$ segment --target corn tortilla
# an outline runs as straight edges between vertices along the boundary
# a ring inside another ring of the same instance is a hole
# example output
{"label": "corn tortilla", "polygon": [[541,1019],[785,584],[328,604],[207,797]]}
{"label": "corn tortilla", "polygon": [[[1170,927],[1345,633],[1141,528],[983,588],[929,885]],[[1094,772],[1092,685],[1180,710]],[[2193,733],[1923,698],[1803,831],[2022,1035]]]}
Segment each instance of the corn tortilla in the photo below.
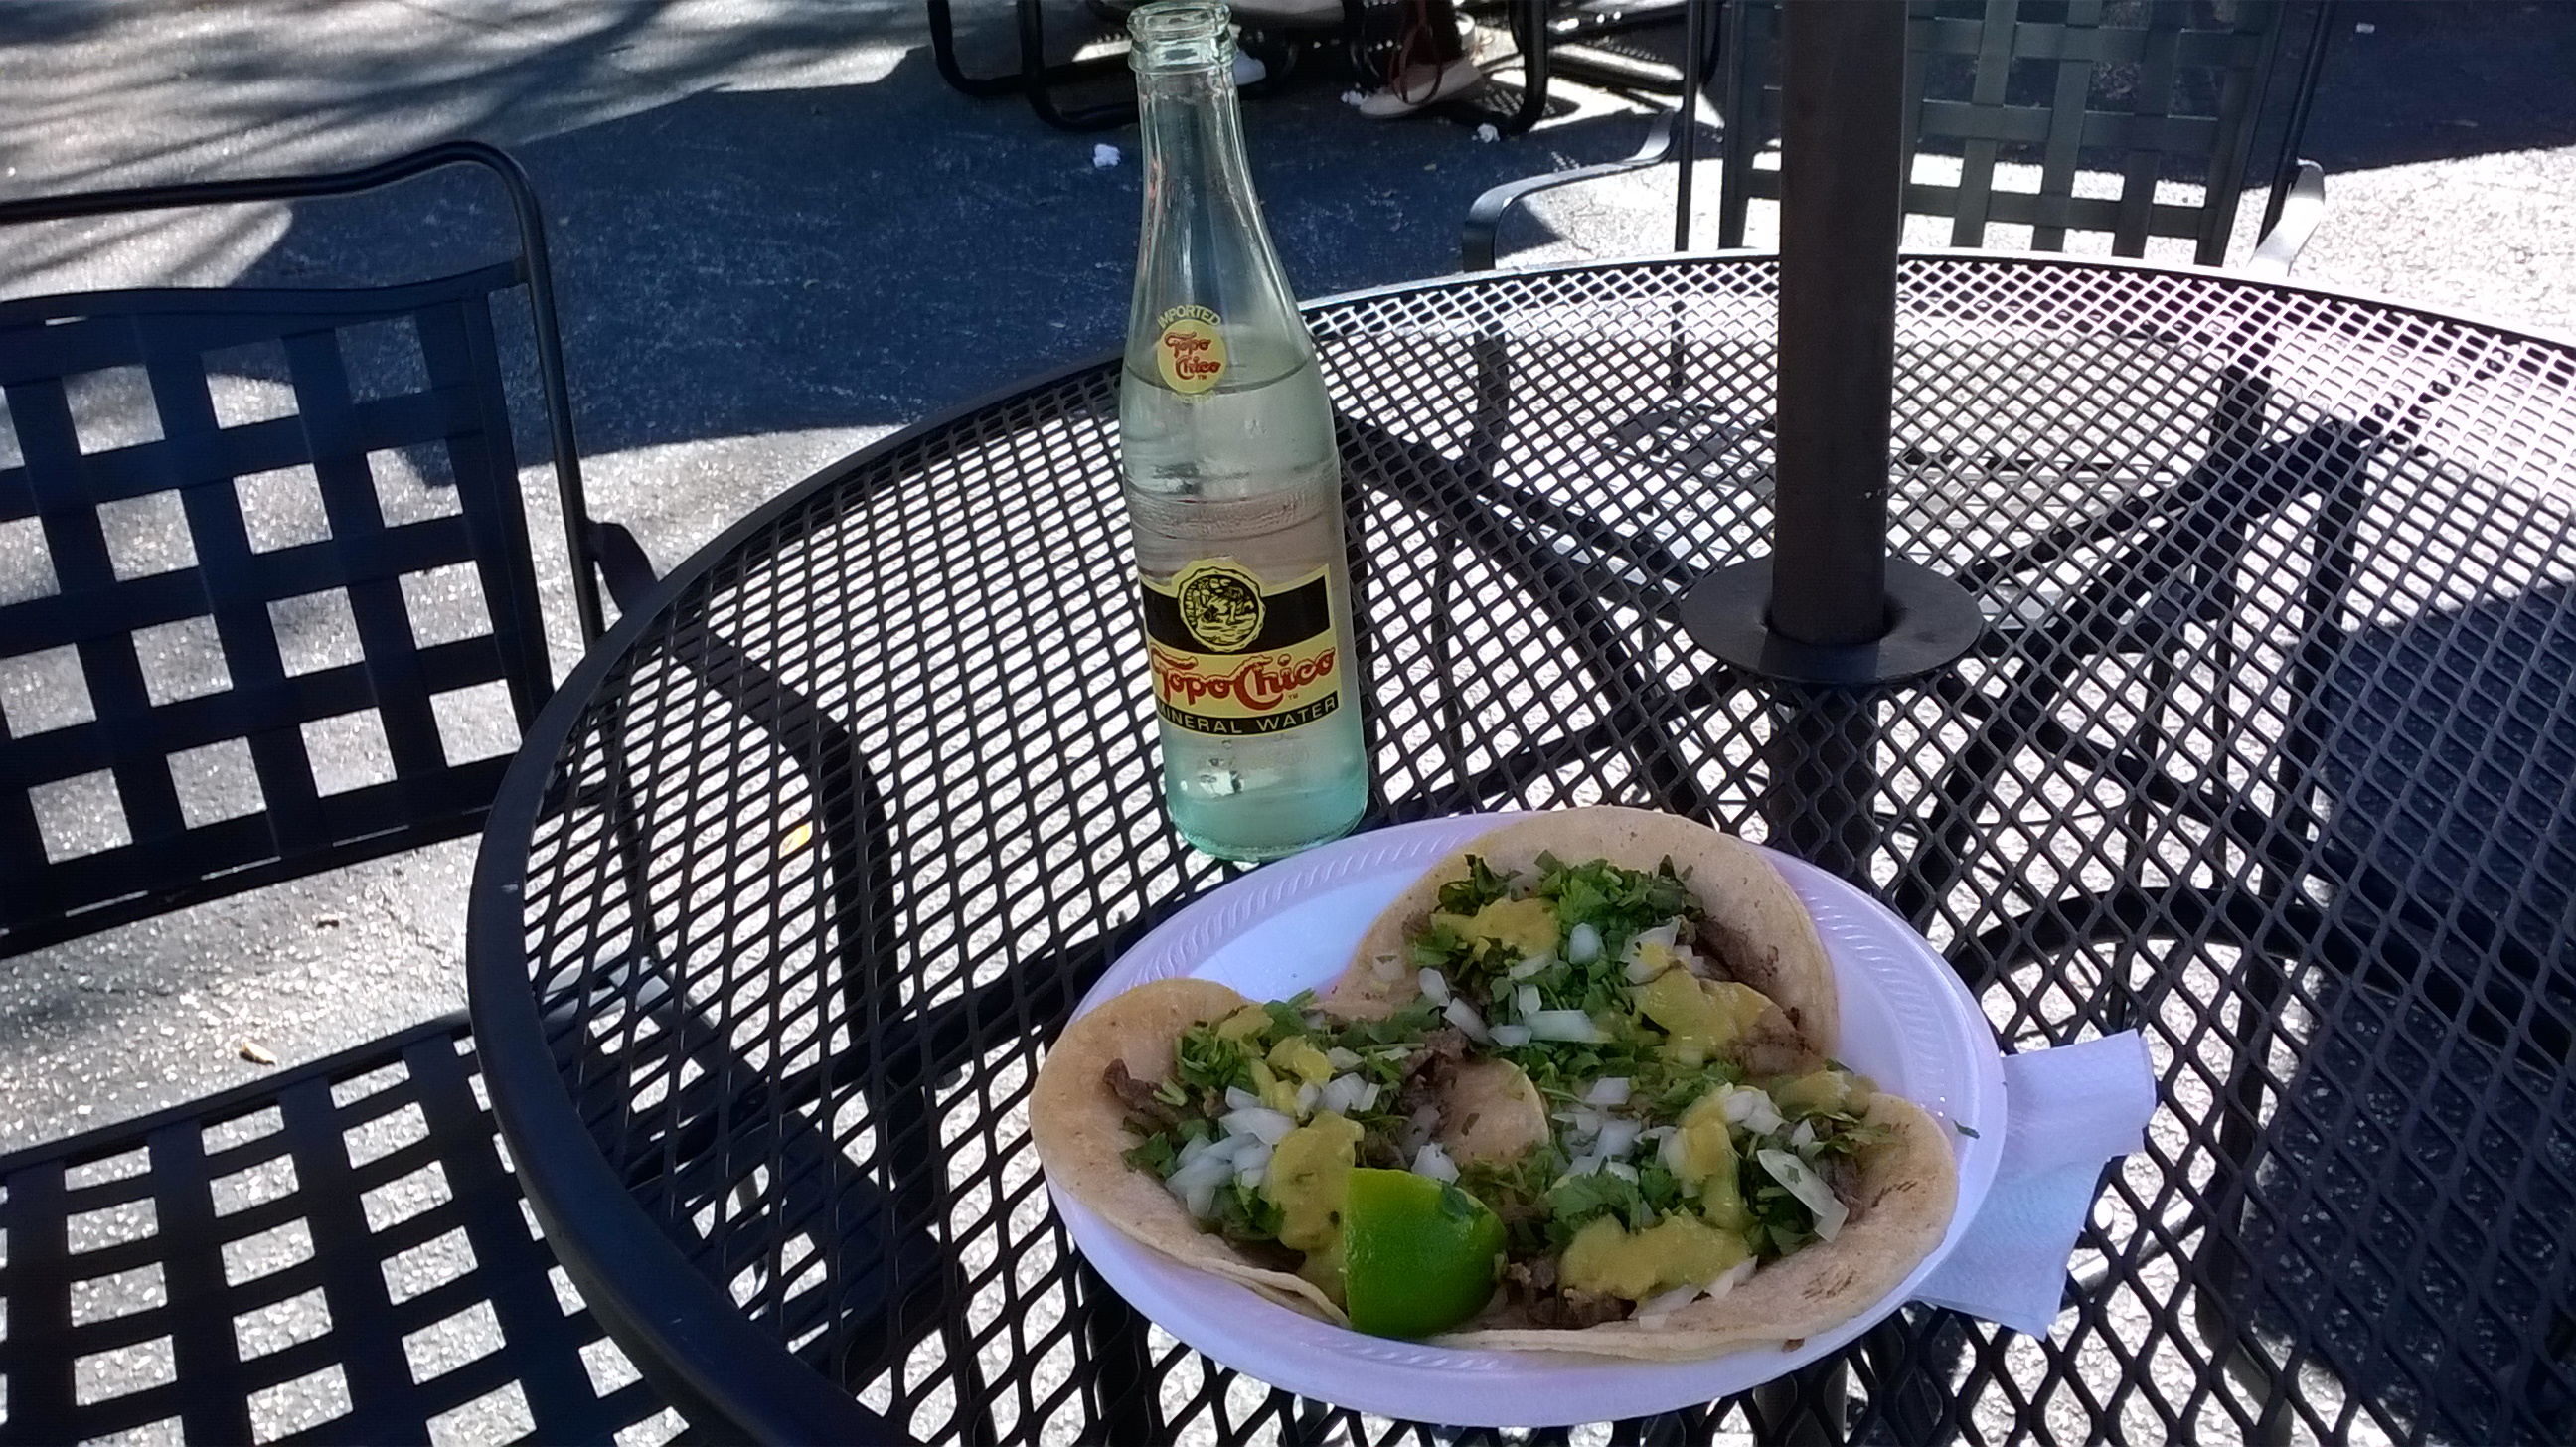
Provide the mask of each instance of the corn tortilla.
{"label": "corn tortilla", "polygon": [[1779,1006],[1807,1051],[1790,1074],[1819,1064],[1837,1049],[1839,1020],[1831,968],[1809,914],[1778,870],[1752,845],[1675,815],[1618,806],[1595,806],[1528,816],[1478,836],[1435,864],[1394,901],[1362,937],[1351,964],[1320,999],[1325,1010],[1347,1019],[1381,1019],[1419,996],[1416,972],[1405,961],[1406,940],[1426,927],[1442,885],[1466,877],[1469,855],[1481,857],[1490,868],[1536,882],[1538,854],[1550,853],[1569,865],[1602,857],[1629,868],[1651,869],[1669,857],[1706,914],[1693,945],[1724,975],[1760,991]]}
{"label": "corn tortilla", "polygon": [[1883,1093],[1875,1096],[1864,1123],[1889,1128],[1892,1139],[1864,1152],[1851,1217],[1833,1241],[1817,1243],[1762,1267],[1724,1296],[1696,1301],[1651,1325],[1631,1319],[1576,1329],[1509,1327],[1464,1330],[1433,1339],[1441,1345],[1480,1349],[1553,1350],[1644,1360],[1693,1360],[1817,1335],[1848,1320],[1901,1282],[1943,1238],[1956,1202],[1956,1166],[1942,1126],[1911,1101]]}
{"label": "corn tortilla", "polygon": [[1125,1123],[1125,1108],[1102,1080],[1111,1059],[1123,1059],[1131,1076],[1156,1082],[1171,1077],[1177,1040],[1191,1024],[1220,1019],[1250,1002],[1226,985],[1186,977],[1152,981],[1122,993],[1069,1025],[1041,1066],[1030,1100],[1030,1130],[1049,1180],[1081,1201],[1124,1235],[1181,1262],[1242,1283],[1274,1301],[1337,1325],[1348,1319],[1318,1288],[1296,1275],[1258,1266],[1217,1234],[1201,1231],[1185,1206],[1151,1172],[1126,1166],[1121,1154],[1140,1142]]}

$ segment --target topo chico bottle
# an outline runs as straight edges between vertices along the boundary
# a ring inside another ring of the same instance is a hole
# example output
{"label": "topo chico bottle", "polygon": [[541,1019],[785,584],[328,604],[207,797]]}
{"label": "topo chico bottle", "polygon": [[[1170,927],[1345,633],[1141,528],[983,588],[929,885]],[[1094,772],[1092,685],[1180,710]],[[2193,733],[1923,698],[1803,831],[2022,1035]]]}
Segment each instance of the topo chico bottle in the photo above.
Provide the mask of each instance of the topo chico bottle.
{"label": "topo chico bottle", "polygon": [[1368,794],[1337,459],[1330,412],[1314,351],[1260,216],[1244,160],[1231,70],[1234,52],[1225,6],[1205,0],[1163,0],[1137,8],[1130,19],[1145,157],[1145,211],[1119,402],[1123,477],[1139,573],[1144,629],[1162,737],[1166,802],[1179,833],[1212,856],[1249,861],[1276,858],[1346,833],[1358,822]]}

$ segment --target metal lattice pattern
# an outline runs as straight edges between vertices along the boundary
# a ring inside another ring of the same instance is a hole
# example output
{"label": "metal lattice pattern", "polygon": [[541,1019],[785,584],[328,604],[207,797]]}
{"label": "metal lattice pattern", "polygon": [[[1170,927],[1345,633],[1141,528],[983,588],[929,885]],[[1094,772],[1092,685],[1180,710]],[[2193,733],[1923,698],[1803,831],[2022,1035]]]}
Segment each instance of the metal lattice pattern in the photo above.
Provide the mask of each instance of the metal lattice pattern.
{"label": "metal lattice pattern", "polygon": [[0,1368],[8,1389],[0,1442],[603,1442],[656,1416],[661,1404],[591,1318],[537,1236],[497,1142],[462,1019],[447,1019],[215,1100],[0,1159],[0,1223],[10,1247],[0,1282],[7,1313]]}
{"label": "metal lattice pattern", "polygon": [[0,956],[199,900],[474,828],[525,722],[551,689],[489,299],[519,281],[509,264],[435,282],[371,292],[136,292],[25,300],[0,309],[0,761]]}
{"label": "metal lattice pattern", "polygon": [[[2566,348],[2414,312],[2258,283],[2091,263],[1934,257],[1903,265],[1894,490],[1898,546],[1969,584],[1992,623],[1978,651],[1939,677],[1857,698],[1804,695],[1713,667],[1673,623],[1677,596],[1704,571],[1760,554],[1768,525],[1774,270],[1763,260],[1679,261],[1437,283],[1320,306],[1313,316],[1340,410],[1381,822],[1465,810],[1613,801],[1678,809],[1821,861],[1886,897],[1956,963],[2014,1050],[2140,1028],[2163,1090],[2148,1149],[2108,1173],[2055,1331],[2038,1341],[1948,1313],[1909,1308],[1829,1368],[1698,1413],[1542,1436],[1580,1442],[1698,1441],[1819,1426],[1866,1441],[2564,1440],[2576,1426],[2576,1117],[2568,1073],[2576,958],[2576,613],[2576,357]],[[1079,1268],[1048,1209],[1022,1116],[1033,1067],[1079,991],[1139,932],[1225,874],[1179,846],[1161,815],[1114,463],[1114,370],[1104,363],[862,457],[792,499],[695,577],[614,664],[565,739],[527,854],[522,959],[476,959],[478,992],[525,989],[591,1137],[662,1230],[747,1317],[900,1427],[930,1441],[1433,1441],[1423,1430],[1285,1398],[1150,1331]]]}
{"label": "metal lattice pattern", "polygon": [[[1953,217],[1951,246],[1985,246],[1990,224],[2030,226],[2032,250],[2063,251],[2069,231],[2109,234],[2113,255],[2142,256],[2150,236],[2189,238],[2204,265],[2223,261],[2265,82],[2279,43],[2283,7],[2275,0],[2213,6],[2193,0],[1913,0],[1909,27],[1904,150],[1959,155],[1956,181],[1909,173],[1904,207],[1911,214]],[[1731,21],[1720,245],[1742,246],[1750,197],[1779,198],[1780,172],[1756,159],[1780,131],[1778,0],[1736,0]],[[2078,182],[2079,168],[2117,176],[2116,195],[2089,194]],[[2203,199],[2187,204],[2159,188],[2175,179],[2202,185]],[[2037,168],[2026,186],[1998,176],[1998,161]]]}

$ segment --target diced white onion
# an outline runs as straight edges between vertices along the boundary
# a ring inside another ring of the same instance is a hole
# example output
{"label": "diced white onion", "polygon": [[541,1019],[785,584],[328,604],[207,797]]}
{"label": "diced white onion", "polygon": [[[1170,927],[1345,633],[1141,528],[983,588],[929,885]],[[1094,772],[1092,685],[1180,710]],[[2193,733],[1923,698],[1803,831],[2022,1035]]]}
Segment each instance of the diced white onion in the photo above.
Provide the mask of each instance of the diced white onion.
{"label": "diced white onion", "polygon": [[1684,1162],[1684,1152],[1683,1137],[1677,1132],[1663,1137],[1658,1148],[1658,1159],[1665,1168],[1677,1175],[1681,1172]]}
{"label": "diced white onion", "polygon": [[1221,1181],[1231,1176],[1236,1168],[1231,1151],[1223,1152],[1211,1150],[1190,1164],[1175,1171],[1167,1184],[1183,1189],[1201,1180]]}
{"label": "diced white onion", "polygon": [[1655,1296],[1640,1304],[1632,1319],[1649,1326],[1659,1325],[1674,1312],[1696,1300],[1722,1298],[1753,1274],[1759,1263],[1748,1258],[1719,1275],[1705,1286],[1683,1286]]}
{"label": "diced white onion", "polygon": [[1200,1156],[1206,1154],[1211,1147],[1211,1140],[1203,1135],[1186,1140],[1177,1154],[1177,1162],[1179,1166],[1187,1166]]}
{"label": "diced white onion", "polygon": [[1348,1075],[1336,1075],[1323,1084],[1319,1092],[1317,1104],[1324,1111],[1335,1114],[1347,1114],[1350,1107],[1350,1101],[1357,1082],[1357,1077]]}
{"label": "diced white onion", "polygon": [[1600,1169],[1634,1183],[1638,1178],[1638,1173],[1635,1167],[1627,1162],[1611,1159],[1602,1162]]}
{"label": "diced white onion", "polygon": [[1514,1024],[1496,1024],[1489,1027],[1492,1043],[1507,1048],[1517,1048],[1529,1044],[1532,1038],[1530,1030],[1526,1026]]}
{"label": "diced white onion", "polygon": [[1631,1081],[1623,1077],[1607,1077],[1594,1081],[1583,1096],[1585,1103],[1599,1107],[1612,1108],[1627,1105],[1631,1094]]}
{"label": "diced white onion", "polygon": [[1319,1104],[1322,1109],[1334,1114],[1348,1116],[1356,1107],[1362,1091],[1371,1088],[1357,1075],[1344,1074],[1335,1076],[1322,1087],[1319,1096]]}
{"label": "diced white onion", "polygon": [[1166,1187],[1181,1199],[1195,1217],[1204,1219],[1213,1214],[1216,1191],[1234,1176],[1234,1165],[1227,1156],[1212,1149],[1175,1172],[1166,1182]]}
{"label": "diced white onion", "polygon": [[1577,1106],[1568,1110],[1557,1112],[1551,1117],[1567,1127],[1571,1137],[1587,1140],[1598,1135],[1604,1122],[1598,1112],[1584,1106]]}
{"label": "diced white onion", "polygon": [[1687,1284],[1651,1297],[1638,1305],[1631,1319],[1648,1327],[1660,1326],[1665,1319],[1697,1298],[1701,1290],[1700,1286]]}
{"label": "diced white onion", "polygon": [[1760,1089],[1751,1087],[1729,1087],[1723,1112],[1730,1123],[1742,1125],[1757,1135],[1768,1135],[1779,1130],[1786,1122],[1768,1095]]}
{"label": "diced white onion", "polygon": [[1422,995],[1436,1005],[1447,1005],[1452,999],[1449,983],[1437,969],[1425,967],[1417,972],[1417,983]]}
{"label": "diced white onion", "polygon": [[1631,960],[1624,965],[1623,973],[1626,980],[1632,984],[1643,984],[1652,980],[1665,971],[1662,966],[1642,960]]}
{"label": "diced white onion", "polygon": [[1602,1163],[1598,1157],[1587,1154],[1575,1158],[1569,1163],[1566,1173],[1568,1177],[1591,1175],[1598,1171]]}
{"label": "diced white onion", "polygon": [[1568,936],[1566,954],[1568,961],[1577,965],[1589,963],[1600,955],[1603,943],[1600,933],[1591,923],[1585,922],[1576,925]]}
{"label": "diced white onion", "polygon": [[1720,1275],[1702,1289],[1703,1295],[1711,1299],[1721,1298],[1751,1276],[1756,1271],[1758,1262],[1749,1258]]}
{"label": "diced white onion", "polygon": [[1256,1141],[1235,1152],[1234,1163],[1235,1173],[1239,1176],[1265,1168],[1273,1154],[1273,1147]]}
{"label": "diced white onion", "polygon": [[1444,1182],[1454,1182],[1458,1177],[1458,1168],[1439,1143],[1431,1142],[1422,1146],[1415,1156],[1411,1168],[1413,1173]]}
{"label": "diced white onion", "polygon": [[1325,1052],[1326,1061],[1338,1072],[1348,1072],[1356,1069],[1364,1062],[1359,1054],[1344,1047],[1335,1046]]}
{"label": "diced white onion", "polygon": [[1295,1119],[1282,1112],[1258,1106],[1231,1111],[1220,1120],[1221,1126],[1230,1133],[1256,1137],[1265,1144],[1274,1145],[1296,1127]]}
{"label": "diced white onion", "polygon": [[1659,1142],[1679,1134],[1677,1127],[1666,1125],[1648,1127],[1641,1134],[1640,1139],[1649,1142]]}
{"label": "diced white onion", "polygon": [[1641,1126],[1638,1122],[1622,1119],[1611,1119],[1604,1122],[1595,1146],[1595,1152],[1607,1158],[1620,1158],[1626,1156],[1636,1145]]}
{"label": "diced white onion", "polygon": [[1363,1081],[1359,1091],[1354,1097],[1353,1108],[1357,1111],[1369,1111],[1376,1107],[1382,1088],[1378,1083],[1371,1081]]}
{"label": "diced white onion", "polygon": [[1576,1043],[1599,1043],[1607,1038],[1581,1009],[1567,1009],[1534,1011],[1522,1021],[1530,1028],[1534,1039]]}
{"label": "diced white onion", "polygon": [[1507,971],[1507,977],[1515,981],[1529,980],[1557,963],[1552,955],[1544,954],[1523,959],[1515,964]]}
{"label": "diced white onion", "polygon": [[1543,1007],[1542,999],[1539,990],[1533,985],[1524,984],[1518,987],[1513,997],[1517,1013],[1525,1019],[1540,1012]]}
{"label": "diced white onion", "polygon": [[1230,1110],[1261,1108],[1262,1103],[1258,1095],[1242,1088],[1229,1086],[1226,1091],[1225,1096],[1226,1103]]}
{"label": "diced white onion", "polygon": [[1831,1241],[1848,1219],[1848,1211],[1821,1176],[1791,1152],[1766,1147],[1756,1152],[1756,1160],[1773,1179],[1789,1191],[1815,1215],[1817,1236],[1822,1240]]}
{"label": "diced white onion", "polygon": [[1266,1166],[1239,1171],[1237,1178],[1246,1188],[1258,1188],[1266,1179]]}
{"label": "diced white onion", "polygon": [[1298,1112],[1301,1116],[1312,1112],[1320,1099],[1320,1087],[1311,1081],[1299,1085],[1296,1094]]}
{"label": "diced white onion", "polygon": [[1675,918],[1653,928],[1640,932],[1632,941],[1629,953],[1633,955],[1638,952],[1636,948],[1637,944],[1650,943],[1669,948],[1675,947],[1683,920]]}
{"label": "diced white onion", "polygon": [[1484,1043],[1490,1038],[1487,1026],[1469,1002],[1462,998],[1451,998],[1443,1012],[1444,1017],[1474,1041]]}
{"label": "diced white onion", "polygon": [[1790,1146],[1794,1149],[1802,1151],[1815,1144],[1816,1137],[1812,1122],[1801,1120],[1788,1137]]}
{"label": "diced white onion", "polygon": [[1408,1118],[1399,1143],[1407,1149],[1412,1149],[1429,1140],[1439,1124],[1441,1114],[1438,1105],[1424,1105],[1416,1109]]}

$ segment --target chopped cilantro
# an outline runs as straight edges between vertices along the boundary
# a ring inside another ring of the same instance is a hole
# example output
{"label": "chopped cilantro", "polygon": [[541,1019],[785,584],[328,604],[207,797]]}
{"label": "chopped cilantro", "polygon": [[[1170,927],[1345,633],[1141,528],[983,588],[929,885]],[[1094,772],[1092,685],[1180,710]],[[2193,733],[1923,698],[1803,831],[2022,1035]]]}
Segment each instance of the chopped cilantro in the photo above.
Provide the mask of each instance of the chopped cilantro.
{"label": "chopped cilantro", "polygon": [[1642,1230],[1652,1224],[1653,1213],[1638,1182],[1604,1171],[1564,1178],[1546,1193],[1546,1205],[1552,1217],[1547,1228],[1553,1245],[1561,1250],[1585,1224],[1602,1215],[1615,1215],[1630,1230]]}
{"label": "chopped cilantro", "polygon": [[1167,1179],[1178,1168],[1176,1147],[1168,1134],[1158,1132],[1149,1135],[1137,1146],[1122,1153],[1122,1160],[1132,1168],[1150,1170],[1160,1179]]}
{"label": "chopped cilantro", "polygon": [[1214,1227],[1229,1240],[1275,1243],[1283,1218],[1282,1210],[1256,1187],[1247,1186],[1237,1177],[1216,1194],[1217,1215]]}
{"label": "chopped cilantro", "polygon": [[1815,1239],[1813,1214],[1793,1193],[1772,1181],[1768,1173],[1760,1169],[1748,1151],[1742,1163],[1739,1176],[1753,1220],[1745,1236],[1757,1259],[1768,1261],[1791,1253]]}
{"label": "chopped cilantro", "polygon": [[1443,884],[1437,892],[1437,908],[1443,912],[1461,915],[1471,915],[1486,905],[1509,897],[1509,884],[1514,875],[1494,872],[1481,857],[1470,854],[1468,858],[1469,873],[1465,879]]}
{"label": "chopped cilantro", "polygon": [[1266,1002],[1263,1007],[1271,1021],[1267,1034],[1270,1041],[1275,1043],[1314,1032],[1314,1027],[1309,1024],[1306,1013],[1313,1000],[1312,991],[1303,991],[1290,1000]]}
{"label": "chopped cilantro", "polygon": [[1176,1077],[1191,1090],[1221,1092],[1230,1087],[1251,1087],[1250,1065],[1253,1058],[1252,1049],[1242,1042],[1221,1037],[1212,1024],[1193,1025],[1183,1033],[1175,1051]]}
{"label": "chopped cilantro", "polygon": [[1446,923],[1434,923],[1409,945],[1408,958],[1416,967],[1434,968],[1449,973],[1474,956],[1474,943]]}
{"label": "chopped cilantro", "polygon": [[1658,1217],[1672,1213],[1686,1205],[1686,1195],[1678,1180],[1659,1163],[1650,1162],[1639,1167],[1638,1189],[1650,1212]]}

